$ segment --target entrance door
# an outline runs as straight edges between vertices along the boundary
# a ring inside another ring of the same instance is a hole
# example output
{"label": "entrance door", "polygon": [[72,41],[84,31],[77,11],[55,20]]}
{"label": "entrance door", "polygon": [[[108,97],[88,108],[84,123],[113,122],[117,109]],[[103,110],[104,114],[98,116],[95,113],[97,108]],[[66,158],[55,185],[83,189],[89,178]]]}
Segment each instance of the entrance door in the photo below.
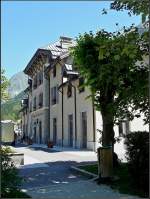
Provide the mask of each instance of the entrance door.
{"label": "entrance door", "polygon": [[68,138],[69,146],[72,147],[73,147],[73,115],[71,114],[72,115],[68,115]]}
{"label": "entrance door", "polygon": [[82,112],[81,115],[81,129],[82,133],[81,131],[82,135],[82,148],[87,148],[87,116],[86,112]]}
{"label": "entrance door", "polygon": [[53,118],[53,142],[55,146],[57,143],[57,119],[55,118]]}
{"label": "entrance door", "polygon": [[39,125],[39,142],[41,145],[42,141],[42,122],[40,120]]}
{"label": "entrance door", "polygon": [[36,127],[34,127],[34,143],[36,143]]}

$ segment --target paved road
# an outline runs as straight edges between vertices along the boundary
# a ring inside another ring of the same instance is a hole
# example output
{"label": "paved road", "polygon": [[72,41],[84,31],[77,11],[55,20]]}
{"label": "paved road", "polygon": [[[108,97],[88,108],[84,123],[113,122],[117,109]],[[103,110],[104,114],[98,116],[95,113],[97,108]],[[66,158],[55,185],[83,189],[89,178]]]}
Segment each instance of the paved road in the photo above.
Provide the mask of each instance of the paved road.
{"label": "paved road", "polygon": [[25,165],[20,169],[20,175],[24,177],[25,180],[22,187],[24,191],[25,191],[34,198],[63,199],[70,199],[68,198],[77,199],[89,199],[114,198],[131,199],[137,197],[128,196],[117,192],[104,185],[98,185],[90,179],[70,169],[70,166],[74,165],[90,163],[97,160],[96,154],[94,152],[84,151],[55,151],[48,149],[35,148],[23,147],[18,147],[15,149],[19,152],[24,152],[25,161]]}

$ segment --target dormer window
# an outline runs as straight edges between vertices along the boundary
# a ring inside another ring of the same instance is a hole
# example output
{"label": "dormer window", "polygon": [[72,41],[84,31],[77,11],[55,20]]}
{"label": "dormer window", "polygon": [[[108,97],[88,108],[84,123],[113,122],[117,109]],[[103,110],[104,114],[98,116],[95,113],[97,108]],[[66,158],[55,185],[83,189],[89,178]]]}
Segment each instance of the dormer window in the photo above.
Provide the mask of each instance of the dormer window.
{"label": "dormer window", "polygon": [[67,96],[69,99],[72,95],[72,86],[70,85],[68,85],[67,92]]}
{"label": "dormer window", "polygon": [[53,68],[53,77],[56,77],[56,64]]}

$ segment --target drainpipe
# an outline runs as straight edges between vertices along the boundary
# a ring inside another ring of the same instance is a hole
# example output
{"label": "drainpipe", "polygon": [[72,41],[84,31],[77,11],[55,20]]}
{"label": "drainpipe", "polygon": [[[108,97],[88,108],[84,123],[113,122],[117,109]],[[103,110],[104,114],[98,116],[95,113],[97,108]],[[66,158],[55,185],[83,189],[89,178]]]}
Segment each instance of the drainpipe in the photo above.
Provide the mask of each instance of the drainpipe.
{"label": "drainpipe", "polygon": [[[64,133],[64,121],[63,114],[64,116],[63,111],[63,86],[62,88],[62,148],[63,146]],[[63,83],[63,74],[62,76],[62,85]]]}
{"label": "drainpipe", "polygon": [[93,115],[93,137],[94,147],[94,151],[96,151],[96,145],[95,140],[96,142],[95,137],[96,139],[95,132],[96,134],[95,129],[96,131],[95,126],[95,114],[94,103],[92,99],[92,103]]}

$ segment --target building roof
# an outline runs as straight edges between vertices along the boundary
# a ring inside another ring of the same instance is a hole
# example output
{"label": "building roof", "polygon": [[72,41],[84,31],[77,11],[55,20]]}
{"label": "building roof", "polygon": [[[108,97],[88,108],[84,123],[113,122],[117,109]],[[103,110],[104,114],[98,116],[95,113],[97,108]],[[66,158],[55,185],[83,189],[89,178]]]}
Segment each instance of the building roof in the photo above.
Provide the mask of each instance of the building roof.
{"label": "building roof", "polygon": [[49,44],[45,46],[41,47],[38,49],[37,50],[29,62],[24,70],[24,71],[26,74],[29,69],[30,68],[31,68],[33,63],[35,60],[37,56],[40,52],[44,52],[50,54],[51,58],[54,60],[59,57],[61,58],[59,59],[62,59],[68,56],[69,56],[69,48],[74,46],[76,45],[76,41],[71,38],[67,37],[65,37],[61,36],[58,41],[52,44]]}

